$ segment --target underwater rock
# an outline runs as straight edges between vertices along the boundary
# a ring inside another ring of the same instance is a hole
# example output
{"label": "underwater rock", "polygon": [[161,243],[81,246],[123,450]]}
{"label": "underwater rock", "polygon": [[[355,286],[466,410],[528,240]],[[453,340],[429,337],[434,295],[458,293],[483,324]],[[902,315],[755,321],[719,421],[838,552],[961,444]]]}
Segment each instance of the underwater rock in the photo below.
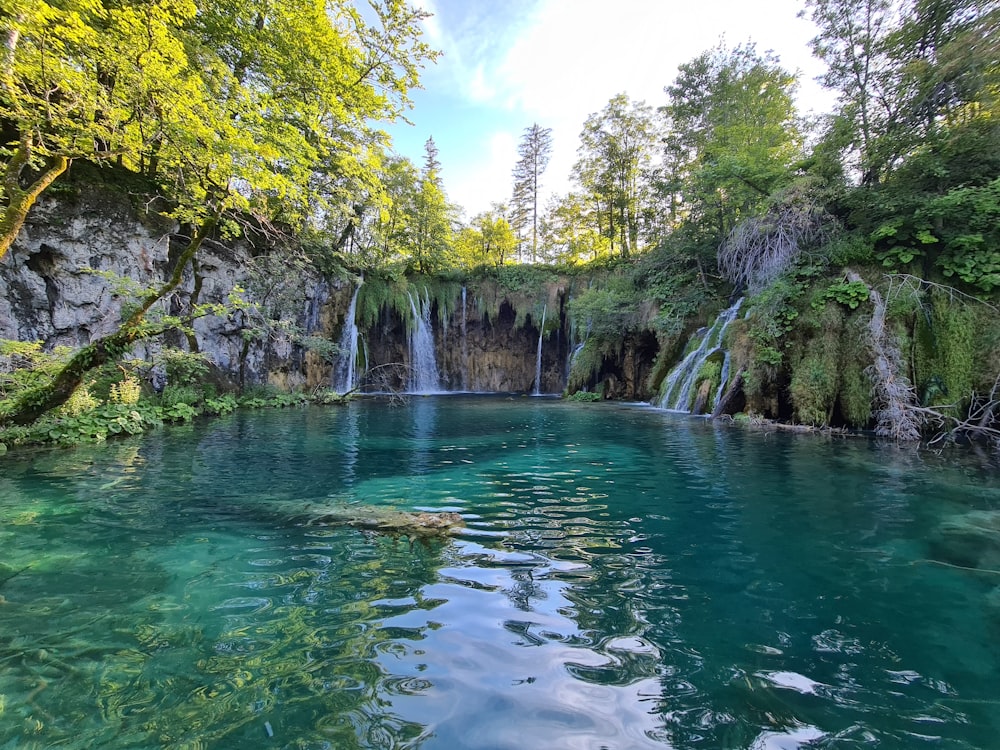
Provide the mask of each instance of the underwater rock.
{"label": "underwater rock", "polygon": [[951,516],[941,523],[930,542],[935,557],[950,563],[972,568],[995,569],[1000,566],[1000,511],[978,510]]}
{"label": "underwater rock", "polygon": [[381,508],[353,506],[349,507],[324,509],[310,521],[314,524],[342,526],[399,536],[422,537],[448,536],[464,526],[464,520],[460,514],[453,512],[412,512]]}

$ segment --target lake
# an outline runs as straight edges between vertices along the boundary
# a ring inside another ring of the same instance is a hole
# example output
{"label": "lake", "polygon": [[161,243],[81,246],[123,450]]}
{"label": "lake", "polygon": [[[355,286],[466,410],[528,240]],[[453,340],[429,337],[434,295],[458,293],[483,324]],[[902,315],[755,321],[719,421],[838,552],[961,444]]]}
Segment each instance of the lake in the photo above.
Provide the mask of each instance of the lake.
{"label": "lake", "polygon": [[[10,454],[0,461],[0,748],[540,748],[983,748],[996,747],[1000,715],[1000,474],[967,451],[929,452],[855,439],[761,432],[631,405],[575,404],[546,398],[413,397],[400,404],[365,398],[340,407],[249,412],[92,447]],[[329,508],[458,512],[466,523],[454,537],[416,541],[315,521]]]}

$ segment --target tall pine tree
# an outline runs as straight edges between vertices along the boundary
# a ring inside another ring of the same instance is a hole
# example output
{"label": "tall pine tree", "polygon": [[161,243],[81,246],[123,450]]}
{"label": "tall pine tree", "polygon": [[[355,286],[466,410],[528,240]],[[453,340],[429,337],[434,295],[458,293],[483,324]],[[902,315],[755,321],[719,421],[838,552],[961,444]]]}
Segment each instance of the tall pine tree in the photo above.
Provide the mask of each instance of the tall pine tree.
{"label": "tall pine tree", "polygon": [[514,186],[512,200],[513,217],[519,238],[531,223],[531,254],[532,262],[537,262],[539,218],[538,206],[541,176],[548,165],[552,149],[551,128],[543,128],[535,123],[524,130],[518,151],[520,158],[513,170]]}

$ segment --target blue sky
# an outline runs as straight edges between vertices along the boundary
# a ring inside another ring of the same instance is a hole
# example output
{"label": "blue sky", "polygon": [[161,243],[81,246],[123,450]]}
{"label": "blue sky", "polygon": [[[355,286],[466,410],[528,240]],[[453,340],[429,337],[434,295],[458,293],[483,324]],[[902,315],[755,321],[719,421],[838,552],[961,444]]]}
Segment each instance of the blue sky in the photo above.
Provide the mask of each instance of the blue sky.
{"label": "blue sky", "polygon": [[437,63],[424,71],[421,90],[413,92],[414,107],[407,116],[414,125],[396,124],[390,130],[396,150],[420,165],[427,136],[433,136],[440,153],[444,183],[450,200],[464,206],[468,219],[494,202],[508,201],[517,146],[524,128],[536,122],[553,130],[553,157],[543,178],[545,194],[567,192],[581,128],[587,116],[598,111],[618,92],[658,107],[666,101],[663,88],[673,80],[678,66],[723,40],[730,47],[752,40],[760,51],[773,50],[787,69],[801,72],[799,101],[802,111],[825,112],[833,98],[813,80],[824,68],[812,57],[807,43],[816,33],[810,21],[796,17],[803,4],[796,0],[533,0],[421,0],[415,3],[433,15],[424,22],[426,40],[444,53]]}

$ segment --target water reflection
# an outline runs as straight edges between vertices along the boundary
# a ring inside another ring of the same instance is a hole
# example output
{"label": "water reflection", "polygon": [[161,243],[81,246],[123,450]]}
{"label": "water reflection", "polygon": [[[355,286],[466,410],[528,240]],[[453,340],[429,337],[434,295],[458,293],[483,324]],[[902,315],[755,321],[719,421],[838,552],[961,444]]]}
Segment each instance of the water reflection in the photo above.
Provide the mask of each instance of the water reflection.
{"label": "water reflection", "polygon": [[[0,747],[256,746],[366,748],[655,748],[910,747],[928,742],[955,748],[990,747],[1000,727],[995,695],[1000,611],[986,561],[999,552],[987,531],[1000,500],[996,477],[950,459],[917,459],[861,442],[743,432],[648,410],[530,400],[414,398],[404,408],[366,401],[338,409],[242,415],[103,447],[5,461],[0,480]],[[422,544],[309,523],[313,507],[343,502],[462,512],[468,526],[458,538]],[[961,553],[972,570],[954,567]]]}

